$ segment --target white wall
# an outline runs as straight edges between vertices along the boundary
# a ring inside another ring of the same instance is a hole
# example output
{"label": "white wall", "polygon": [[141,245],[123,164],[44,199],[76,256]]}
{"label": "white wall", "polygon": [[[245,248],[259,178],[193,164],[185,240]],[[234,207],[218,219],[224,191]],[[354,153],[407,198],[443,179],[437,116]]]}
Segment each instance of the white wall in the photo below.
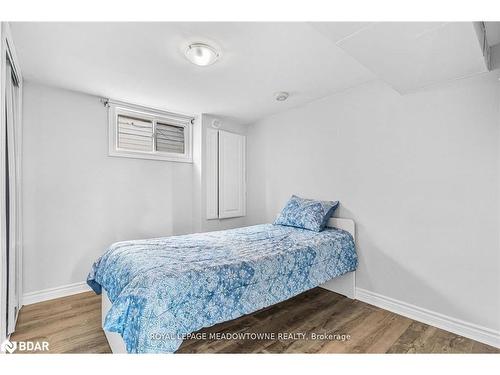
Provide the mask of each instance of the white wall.
{"label": "white wall", "polygon": [[381,82],[372,82],[265,119],[250,126],[247,135],[248,153],[248,224],[272,221],[291,194],[318,199],[340,199],[341,205],[336,216],[353,218],[357,223],[360,263],[356,286],[414,305],[496,330],[500,330],[499,173],[499,84],[496,74],[491,73],[402,96]]}
{"label": "white wall", "polygon": [[107,111],[96,97],[27,82],[24,91],[23,135],[23,158],[24,292],[27,293],[84,281],[92,263],[114,241],[186,233],[193,231],[193,164],[111,157],[107,156]]}

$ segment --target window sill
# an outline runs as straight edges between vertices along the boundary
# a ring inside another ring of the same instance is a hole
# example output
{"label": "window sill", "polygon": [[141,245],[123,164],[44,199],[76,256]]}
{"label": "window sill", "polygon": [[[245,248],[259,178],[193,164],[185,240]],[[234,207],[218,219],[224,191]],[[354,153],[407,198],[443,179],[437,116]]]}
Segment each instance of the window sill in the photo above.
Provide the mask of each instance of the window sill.
{"label": "window sill", "polygon": [[150,154],[141,152],[123,151],[114,150],[109,152],[107,156],[115,157],[140,159],[161,161],[174,162],[189,163],[193,163],[193,159],[186,156],[177,156],[163,155],[152,153]]}

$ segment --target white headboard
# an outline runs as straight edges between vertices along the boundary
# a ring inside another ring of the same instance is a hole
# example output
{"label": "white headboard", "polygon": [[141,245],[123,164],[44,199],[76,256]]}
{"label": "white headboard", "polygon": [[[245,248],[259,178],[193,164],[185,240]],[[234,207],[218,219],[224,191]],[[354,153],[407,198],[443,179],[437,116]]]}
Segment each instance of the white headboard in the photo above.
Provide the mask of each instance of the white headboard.
{"label": "white headboard", "polygon": [[342,218],[330,218],[327,224],[327,227],[337,228],[342,229],[350,233],[355,241],[356,238],[355,233],[355,223],[352,219]]}

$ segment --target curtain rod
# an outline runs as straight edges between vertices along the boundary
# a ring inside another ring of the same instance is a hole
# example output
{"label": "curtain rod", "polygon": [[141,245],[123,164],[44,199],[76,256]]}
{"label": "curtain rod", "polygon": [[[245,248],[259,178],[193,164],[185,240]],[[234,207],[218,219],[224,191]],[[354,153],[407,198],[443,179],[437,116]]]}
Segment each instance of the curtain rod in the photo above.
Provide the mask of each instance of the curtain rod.
{"label": "curtain rod", "polygon": [[98,100],[106,107],[110,107],[110,105],[120,106],[129,109],[157,114],[161,116],[168,117],[175,119],[181,119],[190,121],[193,125],[195,119],[195,115],[189,115],[181,113],[177,113],[168,111],[162,109],[131,103],[126,102],[103,97]]}

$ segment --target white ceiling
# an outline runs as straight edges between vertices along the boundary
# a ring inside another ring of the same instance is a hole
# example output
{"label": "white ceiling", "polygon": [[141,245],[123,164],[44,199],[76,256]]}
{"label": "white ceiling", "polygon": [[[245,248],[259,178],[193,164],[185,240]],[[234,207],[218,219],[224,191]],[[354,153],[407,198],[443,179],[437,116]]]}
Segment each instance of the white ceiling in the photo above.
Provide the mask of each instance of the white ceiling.
{"label": "white ceiling", "polygon": [[[367,25],[359,31],[337,42],[338,46],[372,71],[379,78],[390,84],[394,88],[401,93],[407,93],[421,88],[487,71],[476,32],[472,22],[454,22],[450,23],[428,22],[397,22],[389,23],[384,22]],[[323,30],[323,34],[328,35],[327,27]],[[337,41],[337,35],[332,35],[332,40]]]}
{"label": "white ceiling", "polygon": [[[431,84],[475,74],[485,69],[478,43],[471,23],[366,23],[362,22],[332,23],[109,23],[11,23],[12,32],[25,79],[83,92],[186,113],[208,113],[232,118],[241,123],[249,123],[263,117],[300,105],[341,90],[378,78],[385,81],[402,93]],[[199,67],[191,64],[184,57],[183,51],[191,42],[204,42],[219,46],[223,55],[216,64],[208,67]],[[289,91],[291,96],[284,102],[275,102],[273,94],[278,91]]]}
{"label": "white ceiling", "polygon": [[500,44],[500,22],[485,22],[486,30],[487,40],[490,46],[494,46],[498,44]]}
{"label": "white ceiling", "polygon": [[[34,80],[61,87],[133,102],[189,113],[209,113],[231,117],[245,124],[271,114],[299,105],[375,78],[368,70],[305,23],[12,23],[11,27],[23,74],[27,80]],[[222,56],[216,64],[208,67],[198,67],[187,61],[183,53],[188,44],[195,41],[209,42],[222,48]],[[273,94],[278,91],[290,91],[290,98],[285,102],[275,102]]]}

